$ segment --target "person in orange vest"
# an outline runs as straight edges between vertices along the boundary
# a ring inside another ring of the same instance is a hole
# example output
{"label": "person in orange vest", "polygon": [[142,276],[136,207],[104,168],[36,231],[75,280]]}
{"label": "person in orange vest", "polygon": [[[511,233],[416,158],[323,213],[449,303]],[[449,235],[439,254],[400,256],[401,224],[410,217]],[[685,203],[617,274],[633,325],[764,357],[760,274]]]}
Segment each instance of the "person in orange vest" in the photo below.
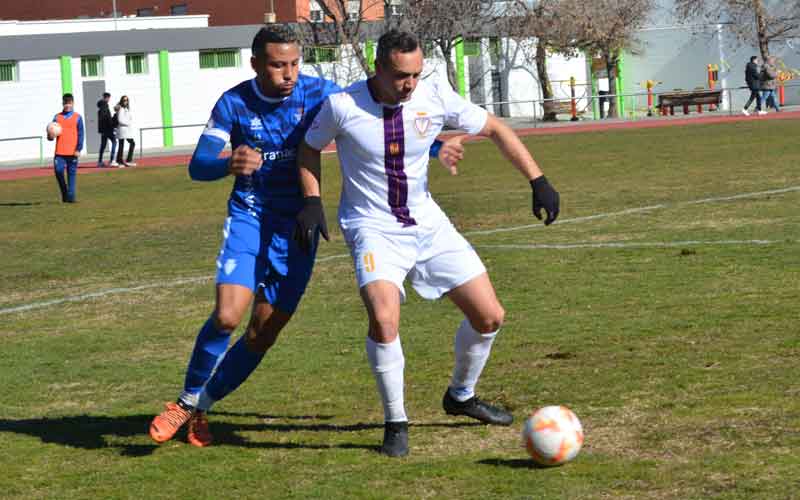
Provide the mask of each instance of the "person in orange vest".
{"label": "person in orange vest", "polygon": [[[54,116],[52,121],[60,124],[61,132],[57,137],[52,135],[48,129],[48,140],[56,139],[54,162],[54,171],[62,196],[62,202],[69,203],[76,203],[76,180],[79,157],[83,148],[84,128],[82,117],[73,110],[74,98],[72,94],[67,93],[62,96],[63,111]],[[65,183],[64,172],[65,168],[67,172],[67,180]]]}

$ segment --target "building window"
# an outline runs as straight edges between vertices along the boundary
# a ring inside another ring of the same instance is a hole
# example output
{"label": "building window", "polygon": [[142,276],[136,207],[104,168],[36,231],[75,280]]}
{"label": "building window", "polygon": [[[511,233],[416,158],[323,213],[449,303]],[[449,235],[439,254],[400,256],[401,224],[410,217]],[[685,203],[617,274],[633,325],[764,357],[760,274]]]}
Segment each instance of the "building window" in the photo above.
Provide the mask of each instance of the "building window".
{"label": "building window", "polygon": [[490,60],[492,65],[496,66],[501,58],[502,54],[502,45],[500,39],[496,37],[492,37],[489,41]]}
{"label": "building window", "polygon": [[149,17],[154,15],[154,8],[150,7],[148,8],[143,8],[137,9],[137,17]]}
{"label": "building window", "polygon": [[81,74],[82,78],[103,77],[103,60],[101,56],[91,55],[93,56],[81,56]]}
{"label": "building window", "polygon": [[393,17],[402,16],[402,8],[403,4],[402,0],[390,0],[389,5],[389,11],[388,15]]}
{"label": "building window", "polygon": [[172,5],[170,8],[170,15],[187,15],[188,10],[187,9],[187,5],[185,4],[178,4],[176,5]]}
{"label": "building window", "polygon": [[0,61],[0,82],[13,82],[18,80],[17,61]]}
{"label": "building window", "polygon": [[347,15],[347,19],[350,21],[357,21],[360,17],[361,12],[360,11],[361,4],[360,0],[348,0],[346,5]]}
{"label": "building window", "polygon": [[331,62],[339,61],[339,46],[313,46],[311,47],[304,47],[303,52],[303,59],[305,63],[312,64]]}
{"label": "building window", "polygon": [[211,50],[202,50],[199,54],[199,64],[201,69],[231,68],[240,67],[240,51],[237,49],[213,49]]}
{"label": "building window", "polygon": [[148,72],[147,63],[147,59],[145,54],[126,54],[126,74],[145,74]]}
{"label": "building window", "polygon": [[463,41],[463,48],[464,56],[469,57],[480,56],[481,52],[481,46],[480,39],[467,39]]}
{"label": "building window", "polygon": [[310,9],[310,13],[309,17],[311,22],[316,23],[320,23],[324,22],[324,13],[321,7],[317,1],[311,0],[309,5]]}

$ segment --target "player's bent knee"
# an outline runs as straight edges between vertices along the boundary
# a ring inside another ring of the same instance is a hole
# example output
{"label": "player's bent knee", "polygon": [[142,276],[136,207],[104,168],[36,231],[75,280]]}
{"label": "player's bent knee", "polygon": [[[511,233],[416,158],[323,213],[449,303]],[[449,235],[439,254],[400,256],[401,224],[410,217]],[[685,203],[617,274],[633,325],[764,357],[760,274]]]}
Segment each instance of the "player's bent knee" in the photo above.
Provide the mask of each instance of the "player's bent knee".
{"label": "player's bent knee", "polygon": [[376,313],[374,318],[371,319],[370,324],[371,336],[378,339],[393,339],[397,334],[399,327],[399,320],[391,313],[386,314]]}
{"label": "player's bent knee", "polygon": [[276,342],[278,334],[277,332],[266,331],[262,330],[260,331],[254,328],[248,328],[245,334],[245,344],[251,352],[260,353],[262,354],[267,352]]}
{"label": "player's bent knee", "polygon": [[227,308],[223,309],[218,309],[214,315],[214,319],[217,329],[231,332],[237,328],[241,320],[241,316],[237,311],[232,308]]}
{"label": "player's bent knee", "polygon": [[473,328],[482,334],[492,333],[498,331],[501,327],[504,321],[505,311],[502,306],[498,304],[493,310],[481,315],[477,320],[471,321]]}

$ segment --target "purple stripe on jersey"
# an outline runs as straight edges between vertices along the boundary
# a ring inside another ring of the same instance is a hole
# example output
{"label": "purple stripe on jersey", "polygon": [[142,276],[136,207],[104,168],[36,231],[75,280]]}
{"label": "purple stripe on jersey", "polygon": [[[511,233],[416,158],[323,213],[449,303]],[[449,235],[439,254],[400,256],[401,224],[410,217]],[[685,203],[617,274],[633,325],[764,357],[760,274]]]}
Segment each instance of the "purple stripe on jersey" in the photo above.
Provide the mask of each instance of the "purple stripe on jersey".
{"label": "purple stripe on jersey", "polygon": [[388,202],[392,213],[404,227],[418,224],[411,216],[407,206],[408,190],[407,176],[404,170],[404,155],[405,151],[402,106],[395,108],[383,107],[383,116],[385,152],[385,170],[388,181]]}

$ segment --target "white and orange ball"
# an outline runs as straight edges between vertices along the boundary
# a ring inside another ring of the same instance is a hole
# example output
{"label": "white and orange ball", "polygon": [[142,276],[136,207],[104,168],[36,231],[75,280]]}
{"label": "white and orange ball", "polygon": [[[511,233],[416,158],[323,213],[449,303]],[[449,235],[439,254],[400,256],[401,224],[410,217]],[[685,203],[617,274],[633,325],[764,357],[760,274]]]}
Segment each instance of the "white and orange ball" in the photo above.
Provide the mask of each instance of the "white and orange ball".
{"label": "white and orange ball", "polygon": [[555,466],[564,464],[575,458],[581,449],[584,439],[583,428],[577,416],[568,408],[564,406],[547,406],[534,411],[526,421],[522,432],[523,442],[531,458],[538,464],[542,466]]}
{"label": "white and orange ball", "polygon": [[54,138],[59,136],[62,132],[62,128],[60,124],[56,122],[49,122],[46,129],[48,136]]}

